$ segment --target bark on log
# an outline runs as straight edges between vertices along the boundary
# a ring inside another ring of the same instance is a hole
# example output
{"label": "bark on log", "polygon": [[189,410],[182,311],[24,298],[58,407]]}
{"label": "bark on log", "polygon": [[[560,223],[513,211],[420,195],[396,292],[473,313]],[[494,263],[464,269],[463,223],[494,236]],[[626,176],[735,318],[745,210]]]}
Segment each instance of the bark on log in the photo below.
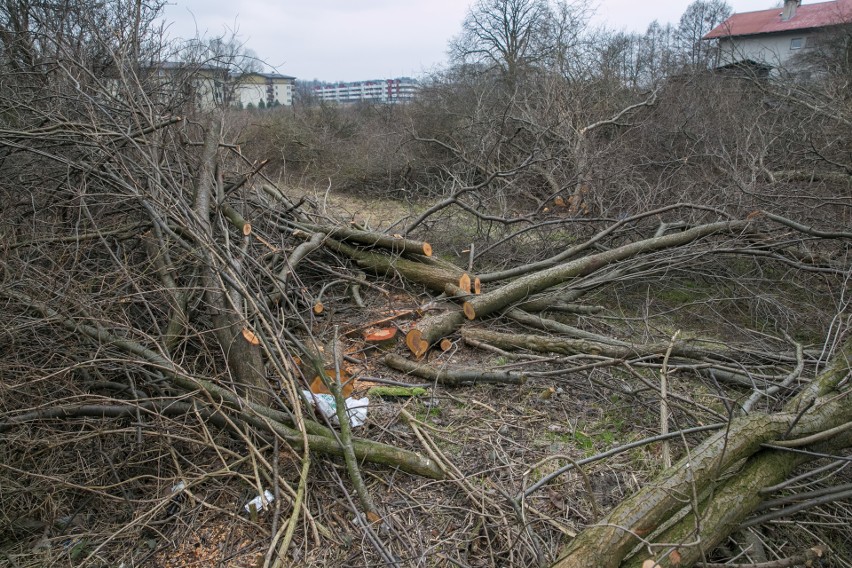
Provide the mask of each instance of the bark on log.
{"label": "bark on log", "polygon": [[[540,292],[574,278],[590,274],[609,264],[641,254],[684,245],[700,238],[720,233],[743,231],[749,224],[750,220],[710,223],[686,231],[639,241],[523,276],[501,287],[474,297],[466,301],[467,313],[479,319],[507,307],[524,299],[530,295]],[[460,325],[459,312],[451,311],[437,318],[419,323],[417,327],[423,340],[433,344],[444,335],[453,331]]]}
{"label": "bark on log", "polygon": [[302,227],[311,232],[322,232],[330,237],[342,242],[347,241],[369,246],[383,248],[396,253],[424,255],[429,258],[432,254],[432,246],[426,242],[407,239],[401,236],[389,235],[382,233],[346,227],[334,227],[301,223]]}
{"label": "bark on log", "polygon": [[527,312],[520,309],[511,309],[504,312],[505,316],[520,323],[546,331],[605,344],[628,347],[629,343],[612,338],[589,332],[563,323],[558,321],[527,313]]}
{"label": "bark on log", "polygon": [[604,306],[594,305],[586,305],[571,303],[559,298],[549,297],[545,297],[525,301],[515,306],[519,309],[529,312],[555,311],[560,312],[588,315],[600,313],[604,310]]}
{"label": "bark on log", "polygon": [[[713,489],[711,496],[701,502],[697,519],[694,511],[690,511],[674,525],[651,539],[656,542],[679,543],[695,542],[700,536],[700,546],[683,546],[676,548],[678,563],[673,562],[671,555],[656,561],[659,568],[676,568],[690,566],[702,560],[703,555],[721,544],[760,504],[763,499],[761,490],[781,482],[797,467],[815,458],[811,456],[775,450],[762,450],[747,460],[745,466],[734,476]],[[817,452],[836,452],[852,445],[852,436],[847,435],[813,448]],[[648,559],[648,554],[644,550],[635,554],[622,564],[622,568],[641,568],[644,561]],[[701,527],[700,535],[696,534],[696,527]]]}
{"label": "bark on log", "polygon": [[434,381],[446,386],[458,386],[464,384],[489,383],[518,384],[525,382],[525,377],[519,373],[504,371],[487,371],[464,369],[437,368],[433,366],[417,363],[395,354],[388,354],[383,361],[390,367],[421,378]]}
{"label": "bark on log", "polygon": [[343,243],[334,239],[326,239],[324,244],[327,248],[350,257],[362,268],[380,276],[399,274],[404,278],[421,284],[434,291],[443,292],[448,284],[458,287],[458,282],[464,271],[458,268],[454,270],[448,267],[431,265],[404,258],[398,258],[359,249]]}
{"label": "bark on log", "polygon": [[[596,525],[586,529],[569,544],[564,557],[555,564],[556,568],[585,568],[592,565],[608,568],[616,568],[641,538],[648,537],[670,519],[678,517],[685,503],[691,503],[693,495],[701,495],[729,472],[733,465],[756,454],[763,443],[783,437],[800,438],[841,425],[852,419],[852,407],[847,399],[848,392],[838,397],[834,390],[852,370],[852,338],[849,338],[830,368],[814,380],[796,397],[787,404],[784,412],[772,415],[754,414],[732,420],[728,429],[712,435],[679,462],[659,475],[654,481],[620,504]],[[746,468],[755,467],[756,472],[764,471],[758,466],[747,463]],[[704,530],[710,530],[703,518],[701,525]],[[735,476],[742,484],[748,477]],[[720,529],[724,533],[727,528],[723,524]]]}
{"label": "bark on log", "polygon": [[[605,343],[588,339],[575,339],[525,334],[514,334],[498,332],[477,328],[462,328],[462,337],[489,344],[504,350],[523,349],[546,353],[552,353],[568,355],[585,354],[621,359],[628,359],[653,355],[663,356],[671,345],[666,343],[638,345],[631,345],[624,342],[614,343]],[[672,348],[671,354],[680,357],[700,360],[713,355],[711,352],[689,346],[679,341]]]}

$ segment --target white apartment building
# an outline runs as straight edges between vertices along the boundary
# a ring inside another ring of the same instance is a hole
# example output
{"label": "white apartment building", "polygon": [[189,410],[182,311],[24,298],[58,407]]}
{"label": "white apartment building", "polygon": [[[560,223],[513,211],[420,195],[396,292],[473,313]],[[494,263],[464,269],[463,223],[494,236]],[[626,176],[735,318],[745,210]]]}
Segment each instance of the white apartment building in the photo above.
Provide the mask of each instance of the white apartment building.
{"label": "white apartment building", "polygon": [[257,107],[262,100],[266,107],[271,107],[277,104],[288,106],[292,105],[295,86],[295,77],[278,74],[253,72],[244,74],[233,79],[233,104],[244,107],[250,104]]}
{"label": "white apartment building", "polygon": [[264,106],[269,107],[280,105],[292,106],[295,89],[295,77],[272,73],[250,72],[237,75],[231,74],[227,68],[209,64],[198,64],[178,62],[160,62],[149,68],[158,78],[162,96],[172,97],[177,96],[201,109],[206,109],[218,106],[229,105],[246,107],[250,104],[254,107],[259,107],[262,100]]}
{"label": "white apartment building", "polygon": [[334,84],[314,87],[314,93],[321,101],[331,101],[341,103],[347,103],[363,101],[371,101],[385,103],[400,103],[412,100],[419,89],[418,81],[405,77],[401,78],[374,80]]}

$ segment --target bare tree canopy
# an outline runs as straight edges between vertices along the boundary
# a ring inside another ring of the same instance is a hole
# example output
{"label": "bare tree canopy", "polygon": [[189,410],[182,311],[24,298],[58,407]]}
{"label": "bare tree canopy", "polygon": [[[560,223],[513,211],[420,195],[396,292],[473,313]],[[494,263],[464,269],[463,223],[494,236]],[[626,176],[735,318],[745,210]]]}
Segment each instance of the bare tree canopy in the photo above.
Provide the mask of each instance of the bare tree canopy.
{"label": "bare tree canopy", "polygon": [[686,9],[680,20],[677,31],[677,35],[681,51],[685,59],[685,63],[693,67],[711,68],[715,63],[715,53],[714,46],[710,43],[701,40],[704,36],[731,16],[732,10],[725,0],[695,0]]}
{"label": "bare tree canopy", "polygon": [[450,43],[450,56],[457,65],[470,65],[486,70],[497,69],[509,82],[514,82],[524,70],[551,65],[564,57],[567,50],[576,43],[585,23],[587,15],[586,10],[579,4],[562,1],[538,0],[478,0],[471,7],[462,25],[462,33]]}

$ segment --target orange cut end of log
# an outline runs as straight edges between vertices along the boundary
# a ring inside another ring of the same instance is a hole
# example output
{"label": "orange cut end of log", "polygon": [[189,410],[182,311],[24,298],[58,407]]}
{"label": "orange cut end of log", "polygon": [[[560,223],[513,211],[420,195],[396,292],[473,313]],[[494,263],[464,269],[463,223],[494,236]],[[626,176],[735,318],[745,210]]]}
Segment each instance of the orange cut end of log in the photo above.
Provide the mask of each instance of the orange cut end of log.
{"label": "orange cut end of log", "polygon": [[319,315],[319,314],[323,313],[324,309],[322,302],[316,302],[313,307],[313,311],[315,315]]}
{"label": "orange cut end of log", "polygon": [[566,205],[565,200],[560,196],[556,196],[554,199],[554,205],[561,207],[565,207]]}
{"label": "orange cut end of log", "polygon": [[465,272],[459,279],[458,286],[464,291],[469,294],[471,291],[471,280],[470,276]]}
{"label": "orange cut end of log", "polygon": [[[340,369],[340,378],[342,385],[341,393],[344,399],[350,397],[354,389],[354,381],[349,380],[350,375],[344,369]],[[313,378],[310,387],[311,392],[315,394],[332,394],[319,374]],[[325,369],[326,381],[329,383],[334,380],[335,373],[335,369]]]}
{"label": "orange cut end of log", "polygon": [[442,351],[446,352],[447,351],[451,348],[453,344],[451,340],[447,338],[443,338],[445,339],[442,339],[439,345]]}
{"label": "orange cut end of log", "polygon": [[406,345],[416,358],[420,358],[428,351],[429,343],[422,339],[422,331],[415,329],[411,329],[406,335],[405,341]]}
{"label": "orange cut end of log", "polygon": [[247,342],[253,345],[259,345],[260,341],[258,337],[252,331],[247,328],[242,328],[242,335]]}
{"label": "orange cut end of log", "polygon": [[470,302],[463,302],[463,310],[465,317],[469,320],[474,320],[476,316],[475,310],[473,306]]}
{"label": "orange cut end of log", "polygon": [[481,294],[481,282],[479,277],[475,277],[474,281],[473,282],[473,290],[474,294],[478,295]]}
{"label": "orange cut end of log", "polygon": [[412,329],[406,334],[405,343],[406,345],[412,353],[417,354],[420,344],[422,335],[420,331],[416,329]]}
{"label": "orange cut end of log", "polygon": [[680,552],[676,549],[674,550],[673,550],[669,556],[669,560],[671,561],[674,566],[678,566],[681,564],[682,560],[682,556]]}
{"label": "orange cut end of log", "polygon": [[423,245],[423,254],[428,257],[432,256],[432,252],[433,252],[432,248],[430,244],[424,242]]}
{"label": "orange cut end of log", "polygon": [[392,340],[396,337],[397,329],[394,327],[388,327],[371,331],[364,334],[364,340],[369,343],[381,343]]}
{"label": "orange cut end of log", "polygon": [[251,223],[247,222],[243,225],[242,232],[244,236],[248,236],[250,235],[252,231],[252,227]]}

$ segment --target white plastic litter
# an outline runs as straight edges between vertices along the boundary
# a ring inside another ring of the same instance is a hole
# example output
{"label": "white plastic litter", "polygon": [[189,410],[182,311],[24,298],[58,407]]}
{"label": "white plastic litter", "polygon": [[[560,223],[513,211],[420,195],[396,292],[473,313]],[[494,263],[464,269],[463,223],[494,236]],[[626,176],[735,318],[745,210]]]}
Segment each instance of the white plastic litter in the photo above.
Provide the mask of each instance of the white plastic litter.
{"label": "white plastic litter", "polygon": [[274,500],[274,496],[269,490],[265,490],[263,496],[259,495],[247,503],[244,507],[245,511],[250,513],[252,504],[258,512],[263,510]]}
{"label": "white plastic litter", "polygon": [[[334,396],[330,394],[315,394],[308,390],[303,390],[302,392],[306,400],[314,405],[323,415],[327,417],[332,425],[339,426],[336,410],[336,402]],[[366,423],[367,416],[367,411],[369,404],[369,398],[355,399],[351,397],[344,400],[351,427],[359,427]]]}

